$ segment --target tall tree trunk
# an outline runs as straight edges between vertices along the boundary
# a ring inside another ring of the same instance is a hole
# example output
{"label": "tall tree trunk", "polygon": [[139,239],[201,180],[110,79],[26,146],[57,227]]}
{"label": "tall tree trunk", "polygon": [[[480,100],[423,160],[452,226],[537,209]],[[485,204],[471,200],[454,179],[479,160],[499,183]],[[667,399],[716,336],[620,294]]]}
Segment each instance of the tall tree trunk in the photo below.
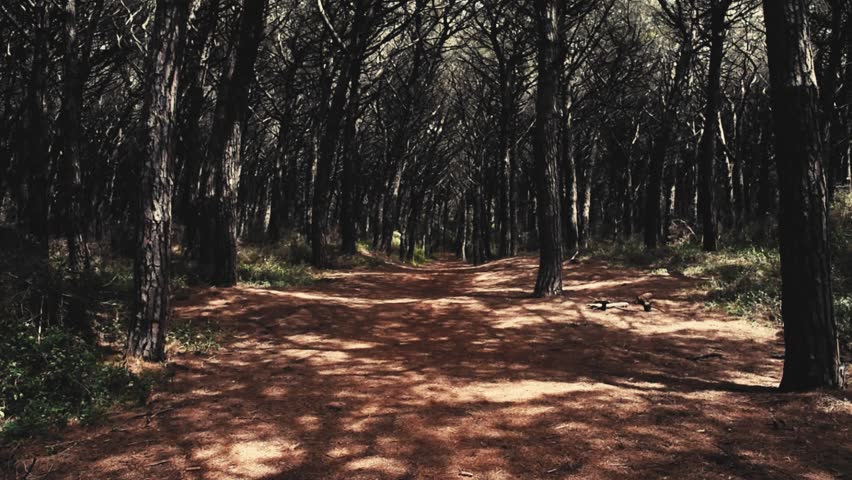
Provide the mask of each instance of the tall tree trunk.
{"label": "tall tree trunk", "polygon": [[314,185],[313,206],[310,241],[312,250],[312,264],[320,269],[328,265],[327,238],[328,220],[330,201],[331,178],[333,174],[333,166],[336,153],[349,83],[348,70],[344,64],[340,71],[326,120],[322,137],[319,146],[319,151],[316,180]]}
{"label": "tall tree trunk", "polygon": [[825,176],[822,167],[817,88],[808,25],[808,8],[805,0],[764,0],[764,7],[775,131],[775,146],[781,196],[780,241],[782,285],[782,316],[784,324],[785,358],[781,389],[787,391],[820,388],[842,388],[844,382],[840,366],[839,348],[833,305]]}
{"label": "tall tree trunk", "polygon": [[27,195],[25,211],[28,229],[39,246],[43,259],[47,261],[49,254],[49,204],[50,190],[49,180],[50,174],[47,97],[48,92],[49,30],[51,8],[46,0],[36,1],[32,49],[33,55],[29,80],[27,105],[28,117],[27,141],[21,143],[28,170],[26,181]]}
{"label": "tall tree trunk", "polygon": [[698,210],[702,225],[702,238],[703,250],[710,252],[717,250],[718,232],[716,209],[714,195],[716,186],[715,173],[715,166],[719,128],[718,114],[721,102],[721,69],[724,52],[725,20],[730,0],[711,0],[710,14],[711,18],[711,40],[709,70],[707,81],[706,102],[704,117],[705,123],[700,144],[698,185]]}
{"label": "tall tree trunk", "polygon": [[591,140],[590,150],[583,167],[578,170],[578,196],[579,200],[578,205],[578,238],[580,248],[588,248],[591,235],[590,218],[591,200],[592,178],[594,167],[598,154],[598,133],[592,133]]}
{"label": "tall tree trunk", "polygon": [[209,178],[210,165],[205,160],[202,123],[205,98],[205,87],[208,69],[206,58],[212,43],[211,40],[218,24],[220,0],[208,0],[196,15],[204,14],[199,23],[196,35],[188,35],[181,80],[182,93],[179,105],[179,136],[181,140],[177,145],[177,153],[175,214],[183,224],[183,251],[185,256],[208,262],[213,256],[212,251],[204,252],[199,248],[204,238],[209,238],[204,229],[210,220],[204,213],[209,195],[213,191],[209,187],[209,182],[201,178]]}
{"label": "tall tree trunk", "polygon": [[287,128],[284,121],[280,121],[275,154],[275,158],[273,162],[272,183],[271,187],[270,218],[266,234],[268,238],[272,243],[276,243],[280,240],[282,227],[288,221],[289,207],[285,198],[285,180],[288,159],[286,154],[287,142]]}
{"label": "tall tree trunk", "polygon": [[558,109],[557,98],[560,61],[559,48],[560,2],[556,0],[535,0],[535,9],[537,29],[538,64],[537,68],[538,86],[536,105],[536,122],[533,140],[533,149],[534,153],[540,250],[539,267],[534,293],[538,297],[562,295],[562,247],[558,179]]}
{"label": "tall tree trunk", "polygon": [[[80,158],[80,149],[84,84],[87,73],[88,53],[87,49],[91,45],[82,45],[79,41],[77,22],[77,0],[67,0],[65,8],[65,44],[62,112],[61,117],[63,140],[62,148],[63,154],[60,167],[62,224],[68,250],[68,265],[73,285],[79,285],[82,275],[90,268],[89,253],[85,239],[84,217],[82,213],[82,188]],[[92,333],[85,316],[85,303],[78,292],[70,298],[66,320],[67,325],[88,335]]]}
{"label": "tall tree trunk", "polygon": [[667,153],[674,131],[678,116],[678,112],[681,96],[688,76],[693,54],[693,37],[683,37],[679,55],[675,69],[675,75],[670,88],[666,96],[663,117],[657,133],[653,142],[646,191],[644,246],[649,249],[656,248],[661,230],[661,206],[663,175]]}
{"label": "tall tree trunk", "polygon": [[237,283],[237,223],[236,214],[237,188],[240,175],[240,159],[243,129],[247,120],[249,89],[253,80],[255,63],[264,28],[264,15],[266,0],[244,0],[236,49],[230,53],[218,96],[208,155],[216,164],[214,175],[214,202],[213,221],[215,225],[215,232],[212,239],[213,263],[211,282],[219,286],[231,286]]}
{"label": "tall tree trunk", "polygon": [[[579,238],[578,213],[578,204],[577,170],[575,159],[575,148],[574,144],[572,118],[570,112],[565,112],[562,133],[562,146],[561,150],[562,160],[563,185],[564,197],[562,207],[566,251],[571,254],[577,250]],[[570,105],[565,108],[570,109]]]}
{"label": "tall tree trunk", "polygon": [[[838,77],[841,71],[845,41],[843,27],[844,0],[829,0],[831,12],[831,33],[828,47],[828,63],[824,72],[820,88],[823,120],[824,142],[824,163],[826,170],[829,202],[833,198],[836,185],[844,180],[842,165],[845,133],[842,126],[840,113],[836,105],[836,94]],[[845,143],[849,143],[849,139],[845,139]]]}
{"label": "tall tree trunk", "polygon": [[165,355],[164,346],[170,311],[169,299],[171,215],[175,140],[175,116],[181,55],[184,44],[190,0],[158,0],[145,70],[146,86],[142,117],[146,126],[141,143],[140,189],[138,209],[139,223],[134,271],[135,298],[128,338],[128,354],[150,361],[162,361]]}

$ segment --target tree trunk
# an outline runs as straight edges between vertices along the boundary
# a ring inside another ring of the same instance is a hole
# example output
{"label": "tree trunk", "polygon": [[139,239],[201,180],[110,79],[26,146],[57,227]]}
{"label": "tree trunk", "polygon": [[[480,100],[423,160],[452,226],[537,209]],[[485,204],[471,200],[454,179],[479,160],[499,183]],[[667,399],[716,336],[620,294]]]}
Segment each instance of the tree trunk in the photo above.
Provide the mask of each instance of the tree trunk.
{"label": "tree trunk", "polygon": [[710,56],[706,95],[706,106],[704,116],[705,124],[700,144],[698,186],[698,209],[702,227],[702,242],[704,251],[712,252],[717,250],[718,231],[716,209],[714,195],[716,186],[715,175],[715,165],[719,127],[718,114],[721,102],[721,69],[724,52],[725,20],[730,0],[711,0],[710,14],[711,18],[711,39]]}
{"label": "tree trunk", "polygon": [[50,174],[48,114],[47,105],[48,83],[49,41],[50,9],[46,0],[36,1],[34,12],[34,31],[32,45],[33,56],[29,80],[27,105],[28,115],[27,141],[22,142],[23,155],[26,159],[28,174],[26,181],[27,194],[25,211],[28,229],[39,246],[43,259],[47,261],[49,254],[49,180]]}
{"label": "tree trunk", "polygon": [[[564,197],[562,205],[566,253],[571,254],[577,250],[579,238],[578,213],[578,204],[577,170],[575,159],[575,150],[572,135],[572,120],[570,112],[565,112],[562,133],[562,147],[561,151],[562,159],[563,187]],[[570,109],[570,105],[565,108]]]}
{"label": "tree trunk", "polygon": [[677,63],[675,69],[675,76],[666,97],[663,116],[659,130],[653,141],[646,192],[644,242],[646,249],[653,249],[657,246],[661,229],[661,203],[663,176],[667,152],[677,120],[680,100],[684,86],[688,76],[693,54],[692,36],[681,39],[682,43]]}
{"label": "tree trunk", "polygon": [[787,391],[821,388],[842,388],[844,379],[840,367],[839,348],[833,306],[825,176],[822,167],[817,88],[808,25],[808,9],[805,0],[764,0],[764,7],[775,131],[775,146],[781,196],[780,239],[782,286],[782,316],[784,324],[785,358],[781,389]]}
{"label": "tree trunk", "polygon": [[280,121],[274,160],[273,165],[271,193],[270,218],[266,234],[271,243],[276,243],[280,240],[282,227],[289,219],[289,206],[285,198],[285,176],[290,172],[286,166],[288,159],[286,154],[287,142],[287,129],[284,121]]}
{"label": "tree trunk", "polygon": [[128,354],[150,361],[162,361],[165,355],[164,346],[170,311],[169,299],[171,215],[175,140],[175,114],[179,80],[180,60],[185,38],[190,0],[158,0],[145,70],[146,89],[142,115],[146,126],[141,142],[140,189],[138,209],[139,223],[134,271],[135,298],[128,338]]}
{"label": "tree trunk", "polygon": [[[842,126],[840,113],[836,105],[836,99],[837,81],[842,65],[844,46],[843,16],[844,0],[829,0],[831,12],[831,33],[828,47],[828,62],[820,87],[822,108],[824,139],[824,163],[826,170],[829,202],[833,198],[836,185],[845,180],[842,167],[845,133]],[[846,144],[850,141],[845,139]]]}
{"label": "tree trunk", "polygon": [[209,156],[216,164],[214,175],[214,193],[215,203],[213,214],[215,232],[212,239],[213,263],[211,282],[219,286],[231,286],[237,283],[237,227],[236,214],[237,188],[240,175],[240,159],[243,131],[247,119],[249,90],[254,74],[254,66],[264,27],[264,15],[266,0],[244,0],[236,49],[229,55],[218,96],[209,152]]}
{"label": "tree trunk", "polygon": [[560,2],[556,0],[535,0],[535,6],[537,30],[538,64],[537,68],[538,86],[536,105],[536,122],[533,141],[536,183],[540,258],[534,296],[542,297],[562,294],[562,247],[558,179],[558,111],[557,98],[560,61],[559,48]]}
{"label": "tree trunk", "polygon": [[[83,97],[83,92],[87,70],[89,43],[83,45],[79,42],[77,22],[77,0],[67,0],[65,10],[65,44],[63,90],[64,95],[62,107],[61,121],[62,125],[63,156],[60,168],[62,224],[68,250],[68,265],[73,286],[79,285],[82,276],[90,267],[89,253],[85,239],[86,229],[84,223],[82,200],[83,195],[80,162],[80,150]],[[69,299],[68,311],[65,321],[68,326],[82,332],[88,337],[93,333],[85,315],[85,303],[78,292]]]}

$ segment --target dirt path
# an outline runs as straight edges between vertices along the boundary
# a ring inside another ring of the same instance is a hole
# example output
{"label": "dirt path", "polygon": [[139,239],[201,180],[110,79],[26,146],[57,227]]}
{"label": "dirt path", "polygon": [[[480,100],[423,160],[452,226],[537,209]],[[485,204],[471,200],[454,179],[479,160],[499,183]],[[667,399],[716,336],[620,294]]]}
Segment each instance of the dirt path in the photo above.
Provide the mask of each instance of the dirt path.
{"label": "dirt path", "polygon": [[[591,264],[566,266],[566,298],[543,300],[527,298],[537,265],[533,258],[519,258],[475,268],[452,262],[434,263],[423,269],[389,268],[380,272],[338,273],[310,288],[281,291],[247,288],[202,291],[176,309],[180,317],[213,317],[233,332],[220,350],[210,357],[176,356],[176,375],[145,409],[116,415],[99,427],[70,427],[49,456],[40,457],[31,479],[50,471],[49,478],[186,479],[356,479],[747,478],[852,478],[852,405],[848,395],[780,395],[772,390],[780,377],[782,349],[776,330],[706,312],[690,280],[668,276],[653,276]],[[592,311],[584,304],[599,297],[628,299],[650,290],[660,299],[649,314],[634,305],[627,310]]]}

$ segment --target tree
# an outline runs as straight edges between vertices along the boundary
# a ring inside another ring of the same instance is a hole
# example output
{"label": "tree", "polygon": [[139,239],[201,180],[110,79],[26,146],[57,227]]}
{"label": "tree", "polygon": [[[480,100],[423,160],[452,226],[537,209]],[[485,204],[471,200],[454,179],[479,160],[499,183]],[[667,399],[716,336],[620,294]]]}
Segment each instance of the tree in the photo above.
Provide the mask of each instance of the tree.
{"label": "tree", "polygon": [[710,55],[706,94],[706,104],[704,114],[704,127],[699,148],[698,209],[702,227],[703,249],[708,252],[717,250],[718,237],[716,208],[714,191],[716,187],[715,170],[719,124],[718,116],[722,97],[721,92],[721,75],[726,27],[726,16],[731,0],[710,0],[709,14],[710,18]]}
{"label": "tree", "polygon": [[242,144],[242,135],[248,113],[249,99],[249,89],[253,80],[255,63],[263,31],[266,0],[245,0],[235,43],[228,57],[220,86],[208,155],[215,162],[213,187],[214,195],[213,220],[215,224],[215,231],[211,239],[214,264],[211,279],[212,283],[221,286],[231,286],[237,282],[237,185],[240,175],[240,160]]}
{"label": "tree", "polygon": [[180,72],[180,61],[184,45],[190,0],[158,0],[145,69],[146,92],[143,108],[144,129],[141,141],[142,148],[140,162],[140,188],[138,200],[138,228],[134,269],[135,298],[128,338],[128,354],[150,361],[160,361],[164,359],[165,334],[169,318],[169,285],[172,190],[175,141],[175,114]]}
{"label": "tree", "polygon": [[559,67],[562,61],[559,54],[560,0],[536,0],[534,6],[537,31],[537,49],[538,63],[537,68],[538,88],[536,100],[536,123],[533,141],[538,214],[539,238],[539,268],[534,293],[537,298],[562,294],[562,249],[559,184],[558,179],[558,113],[557,94],[559,90]]}
{"label": "tree", "polygon": [[[80,159],[82,124],[82,111],[85,81],[88,74],[88,67],[93,37],[91,32],[84,42],[80,42],[79,34],[77,0],[67,0],[65,10],[65,42],[62,117],[62,157],[60,169],[61,180],[62,214],[62,229],[65,235],[68,252],[68,265],[74,285],[78,283],[84,272],[90,269],[89,253],[86,242],[86,230],[83,213],[83,189]],[[90,335],[90,327],[85,318],[85,309],[84,302],[79,293],[70,297],[66,325]],[[94,25],[102,9],[103,2],[99,1],[96,6]]]}
{"label": "tree", "polygon": [[695,51],[694,5],[692,0],[675,0],[672,4],[667,0],[658,0],[662,14],[660,18],[674,32],[678,45],[678,54],[674,69],[674,76],[664,94],[663,112],[658,129],[653,139],[652,145],[646,193],[644,244],[647,249],[655,249],[661,236],[662,225],[661,204],[662,186],[668,150],[674,134],[681,106],[681,99],[689,79],[689,75]]}
{"label": "tree", "polygon": [[842,388],[843,384],[833,304],[828,228],[826,182],[822,162],[817,86],[808,25],[808,10],[805,0],[764,0],[764,5],[773,114],[775,123],[775,153],[780,185],[780,242],[782,285],[782,316],[784,324],[785,358],[781,389],[788,391],[820,388]]}

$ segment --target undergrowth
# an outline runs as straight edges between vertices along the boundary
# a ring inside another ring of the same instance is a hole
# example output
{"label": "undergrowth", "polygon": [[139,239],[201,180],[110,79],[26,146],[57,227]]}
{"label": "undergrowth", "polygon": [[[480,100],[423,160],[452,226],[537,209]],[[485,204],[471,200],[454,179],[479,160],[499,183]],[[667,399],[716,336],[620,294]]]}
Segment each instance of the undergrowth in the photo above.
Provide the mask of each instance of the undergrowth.
{"label": "undergrowth", "polygon": [[[708,253],[701,251],[700,246],[690,243],[682,243],[648,251],[638,242],[598,244],[589,252],[592,257],[605,259],[609,262],[635,267],[639,267],[652,272],[679,275],[702,279],[707,292],[705,301],[709,307],[719,309],[733,316],[752,319],[765,319],[776,322],[781,321],[781,289],[780,258],[777,248],[761,246],[729,246],[718,252]],[[838,193],[831,212],[831,228],[832,269],[835,313],[841,345],[847,351],[852,351],[852,191],[843,191]]]}
{"label": "undergrowth", "polygon": [[253,286],[279,288],[311,284],[316,279],[307,263],[310,258],[310,249],[303,242],[293,241],[290,242],[280,242],[274,245],[245,245],[240,249],[238,261],[238,272],[239,281],[245,284]]}
{"label": "undergrowth", "polygon": [[210,319],[198,318],[186,320],[181,319],[173,321],[168,333],[168,342],[173,345],[178,352],[182,353],[205,354],[210,353],[219,349],[222,337],[224,333],[218,323]]}
{"label": "undergrowth", "polygon": [[122,364],[111,360],[100,348],[84,341],[61,327],[51,326],[40,330],[30,325],[5,318],[0,323],[4,333],[0,342],[0,423],[4,440],[42,433],[49,429],[75,419],[83,423],[95,422],[103,412],[116,403],[142,404],[147,397],[151,386],[151,379],[133,373]]}
{"label": "undergrowth", "polygon": [[[71,278],[66,267],[66,260],[61,243],[51,246],[51,256],[45,261],[34,245],[12,228],[0,227],[0,292],[0,396],[0,441],[4,442],[41,434],[70,422],[91,423],[115,405],[137,405],[146,401],[152,387],[158,380],[158,369],[148,369],[136,374],[122,358],[133,289],[132,261],[94,251],[90,271],[80,278]],[[218,347],[219,330],[214,322],[176,322],[169,337],[173,346],[181,351],[206,353]],[[88,332],[72,330],[62,322],[71,298],[81,300],[89,327]],[[186,295],[186,278],[177,274],[172,278],[175,295]]]}

